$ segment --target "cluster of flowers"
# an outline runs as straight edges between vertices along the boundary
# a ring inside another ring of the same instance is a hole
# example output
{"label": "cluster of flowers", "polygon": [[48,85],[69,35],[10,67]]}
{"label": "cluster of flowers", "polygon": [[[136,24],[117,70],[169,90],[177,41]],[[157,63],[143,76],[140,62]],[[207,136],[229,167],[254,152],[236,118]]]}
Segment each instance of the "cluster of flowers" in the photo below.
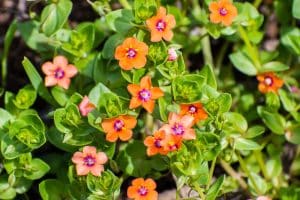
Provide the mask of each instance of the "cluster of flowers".
{"label": "cluster of flowers", "polygon": [[[165,124],[151,136],[147,136],[144,141],[145,146],[147,146],[147,155],[152,156],[158,154],[165,155],[180,148],[183,140],[192,140],[196,138],[195,130],[192,127],[201,120],[205,120],[208,116],[201,103],[197,102],[192,104],[184,104],[180,105],[180,113],[169,113],[168,124]],[[124,70],[139,69],[144,67],[147,62],[148,47],[146,43],[139,41],[134,37],[129,37],[120,45],[115,49],[115,59],[119,61],[119,66]],[[147,75],[140,79],[140,84],[128,84],[127,89],[132,97],[130,101],[129,109],[134,109],[142,106],[147,112],[152,113],[154,109],[156,99],[164,96],[164,92],[158,87],[153,87],[151,81],[151,77]],[[56,56],[52,62],[47,62],[42,65],[42,71],[46,74],[45,83],[46,87],[57,85],[65,89],[69,88],[71,78],[75,76],[78,72],[75,66],[69,64],[67,59],[63,56]],[[90,146],[84,146],[82,152],[75,152],[72,158],[72,162],[76,165],[76,171],[79,176],[91,173],[95,176],[100,176],[104,168],[104,164],[109,160],[104,152],[97,152],[96,147]],[[135,117],[128,115],[121,115],[116,117],[102,120],[101,126],[106,136],[106,140],[110,142],[116,142],[119,138],[123,141],[127,141],[131,139],[133,134],[132,129],[136,126],[137,122]],[[174,16],[166,13],[165,7],[159,7],[157,14],[146,21],[146,25],[151,34],[150,42],[158,42],[162,40],[170,41],[173,36],[172,28],[174,28],[176,24]],[[209,6],[210,13],[210,21],[217,24],[220,23],[225,26],[230,26],[237,15],[237,8],[228,0],[220,0],[217,2],[211,2]],[[157,199],[158,194],[155,190],[156,186],[155,182],[151,179],[136,178],[132,183],[127,192],[129,198],[138,199]],[[258,88],[262,93],[275,92],[283,85],[283,81],[273,73],[271,72],[256,76],[259,82]],[[89,100],[86,95],[78,106],[82,116],[87,116],[89,112],[96,108]],[[171,48],[168,51],[168,61],[175,61],[177,57],[176,51]]]}

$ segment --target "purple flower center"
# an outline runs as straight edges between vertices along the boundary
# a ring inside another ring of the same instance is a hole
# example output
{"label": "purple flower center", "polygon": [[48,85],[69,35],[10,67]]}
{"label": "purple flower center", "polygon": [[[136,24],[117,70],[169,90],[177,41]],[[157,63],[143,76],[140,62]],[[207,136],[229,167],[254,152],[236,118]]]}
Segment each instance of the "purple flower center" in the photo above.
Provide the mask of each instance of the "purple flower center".
{"label": "purple flower center", "polygon": [[174,134],[177,135],[183,135],[184,133],[184,128],[181,124],[175,123],[173,127],[172,128]]}
{"label": "purple flower center", "polygon": [[192,106],[189,106],[189,113],[191,114],[195,114],[197,111],[197,107],[193,106],[195,105],[190,105]]}
{"label": "purple flower center", "polygon": [[116,120],[114,123],[114,127],[115,131],[121,131],[124,126],[124,122],[121,120]]}
{"label": "purple flower center", "polygon": [[268,86],[272,86],[273,82],[273,79],[271,77],[267,76],[264,78],[264,83]]}
{"label": "purple flower center", "polygon": [[135,49],[131,48],[129,48],[126,55],[127,55],[128,58],[134,58],[136,56],[137,52]]}
{"label": "purple flower center", "polygon": [[161,143],[161,139],[156,139],[154,143],[155,147],[160,148],[162,147]]}
{"label": "purple flower center", "polygon": [[223,16],[227,15],[228,13],[227,9],[223,7],[224,8],[220,8],[219,10],[219,14]]}
{"label": "purple flower center", "polygon": [[148,190],[143,186],[142,186],[138,189],[138,193],[142,196],[146,196],[148,192]]}
{"label": "purple flower center", "polygon": [[145,89],[141,89],[143,90],[139,91],[138,95],[139,99],[145,102],[146,102],[151,98],[151,94],[149,90]]}
{"label": "purple flower center", "polygon": [[63,71],[60,67],[56,69],[54,73],[55,78],[58,79],[62,79],[63,78],[65,74],[64,69]]}
{"label": "purple flower center", "polygon": [[159,31],[164,31],[166,27],[166,22],[162,20],[159,20],[156,24],[156,29]]}
{"label": "purple flower center", "polygon": [[84,160],[84,164],[89,167],[95,166],[93,165],[96,163],[96,159],[93,157],[89,155],[85,157]]}

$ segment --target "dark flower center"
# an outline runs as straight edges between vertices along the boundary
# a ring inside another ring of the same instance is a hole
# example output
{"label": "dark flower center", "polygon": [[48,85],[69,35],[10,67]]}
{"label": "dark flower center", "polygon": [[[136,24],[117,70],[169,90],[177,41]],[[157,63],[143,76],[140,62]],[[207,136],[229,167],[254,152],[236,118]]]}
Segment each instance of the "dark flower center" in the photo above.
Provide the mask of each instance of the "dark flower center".
{"label": "dark flower center", "polygon": [[135,49],[131,48],[129,48],[127,52],[127,57],[130,58],[134,58],[136,56],[137,52]]}
{"label": "dark flower center", "polygon": [[63,78],[65,74],[64,70],[60,69],[62,68],[57,68],[54,73],[55,78],[58,79],[62,79]]}
{"label": "dark flower center", "polygon": [[164,31],[166,27],[166,22],[162,20],[159,20],[156,24],[156,29],[159,31]]}
{"label": "dark flower center", "polygon": [[190,105],[192,106],[189,106],[189,113],[191,114],[195,114],[197,111],[197,107],[193,106],[195,105]]}
{"label": "dark flower center", "polygon": [[142,186],[138,189],[138,193],[142,196],[146,196],[148,192],[147,188],[146,188],[143,186]]}
{"label": "dark flower center", "polygon": [[151,94],[149,90],[145,89],[141,89],[143,90],[139,91],[138,95],[139,99],[145,102],[146,102],[151,98]]}
{"label": "dark flower center", "polygon": [[84,164],[89,167],[95,166],[93,165],[96,163],[96,159],[93,157],[89,155],[85,157],[84,160]]}
{"label": "dark flower center", "polygon": [[178,149],[180,147],[174,142],[170,142],[168,145],[170,151],[174,151]]}
{"label": "dark flower center", "polygon": [[219,14],[223,16],[227,15],[228,13],[227,9],[225,8],[220,8],[219,10]]}
{"label": "dark flower center", "polygon": [[161,139],[156,139],[154,143],[155,147],[160,148],[162,147],[161,143]]}
{"label": "dark flower center", "polygon": [[264,83],[268,86],[272,86],[273,82],[273,79],[271,77],[267,76],[264,78]]}
{"label": "dark flower center", "polygon": [[114,127],[115,131],[121,131],[124,126],[124,122],[121,120],[116,120],[114,123]]}
{"label": "dark flower center", "polygon": [[183,135],[184,133],[184,128],[181,124],[175,123],[173,127],[172,128],[174,134],[177,135]]}

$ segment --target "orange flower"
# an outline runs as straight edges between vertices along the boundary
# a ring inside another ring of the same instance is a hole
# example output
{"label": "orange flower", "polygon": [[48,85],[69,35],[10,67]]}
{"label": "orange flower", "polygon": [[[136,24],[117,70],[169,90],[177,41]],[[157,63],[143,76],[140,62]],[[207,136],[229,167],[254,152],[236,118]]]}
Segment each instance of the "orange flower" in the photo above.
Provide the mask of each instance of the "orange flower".
{"label": "orange flower", "polygon": [[181,104],[180,107],[181,109],[180,114],[181,116],[185,115],[189,115],[193,117],[194,117],[194,123],[196,123],[200,121],[201,120],[205,120],[208,116],[206,112],[203,108],[201,103],[195,103],[193,104]]}
{"label": "orange flower", "polygon": [[176,22],[174,16],[170,14],[166,15],[166,10],[164,7],[160,7],[156,15],[147,20],[146,21],[147,27],[150,29],[151,33],[151,41],[154,42],[158,42],[162,40],[163,37],[166,41],[170,41],[172,39],[173,35],[173,33],[171,29],[175,27],[176,26]]}
{"label": "orange flower", "polygon": [[277,93],[278,89],[280,89],[283,85],[283,80],[281,79],[272,72],[266,72],[266,73],[258,75],[257,74],[257,79],[259,82],[258,88],[260,92],[266,94],[264,93],[272,92]]}
{"label": "orange flower", "polygon": [[83,147],[83,152],[76,152],[73,154],[72,161],[76,166],[77,175],[81,176],[82,175],[86,175],[90,172],[95,176],[100,176],[102,171],[104,171],[104,167],[103,165],[107,162],[108,158],[104,152],[96,152],[96,148],[92,146],[87,146]]}
{"label": "orange flower", "polygon": [[156,190],[155,192],[156,184],[151,178],[149,178],[145,180],[142,178],[137,178],[132,181],[132,185],[128,187],[127,192],[127,194],[128,198],[136,200],[157,200],[158,198],[158,194]]}
{"label": "orange flower", "polygon": [[232,4],[230,0],[220,0],[217,2],[211,2],[209,6],[210,14],[210,21],[213,23],[221,23],[226,26],[230,26],[232,23],[232,22],[237,15],[237,11],[236,7]]}
{"label": "orange flower", "polygon": [[90,102],[88,97],[86,96],[84,96],[83,100],[81,102],[78,107],[79,107],[80,112],[82,116],[87,116],[89,112],[90,112],[95,109],[95,105]]}
{"label": "orange flower", "polygon": [[165,134],[170,134],[183,139],[187,140],[191,140],[196,138],[195,130],[190,127],[192,127],[194,123],[194,119],[192,116],[188,115],[181,116],[176,114],[177,113],[171,113],[169,114],[168,123],[170,124],[164,124],[166,125],[162,126],[161,130],[163,130],[167,133]]}
{"label": "orange flower", "polygon": [[54,57],[53,62],[45,62],[42,66],[42,70],[46,76],[45,79],[45,86],[48,86],[46,87],[57,85],[65,89],[68,89],[70,84],[70,78],[71,78],[76,75],[78,71],[76,67],[74,65],[68,64],[68,61],[66,57],[62,56],[58,56]]}
{"label": "orange flower", "polygon": [[165,141],[166,136],[165,132],[161,130],[159,130],[153,134],[155,135],[153,136],[147,136],[144,141],[144,144],[148,147],[147,150],[147,154],[148,156],[152,156],[158,154],[166,155],[168,152],[169,151],[164,148],[166,140]]}
{"label": "orange flower", "polygon": [[116,48],[115,55],[115,59],[119,60],[119,64],[122,69],[126,70],[130,70],[134,68],[138,69],[144,67],[147,61],[146,58],[147,53],[148,55],[148,46],[143,42],[138,41],[136,38],[132,37],[125,39],[125,41],[120,45]]}
{"label": "orange flower", "polygon": [[176,151],[181,148],[182,142],[182,138],[180,137],[178,137],[172,134],[170,134],[165,138],[165,142],[166,141],[164,146],[164,150],[169,152]]}
{"label": "orange flower", "polygon": [[164,94],[162,90],[158,87],[152,87],[151,79],[150,76],[145,76],[140,80],[140,85],[134,84],[128,84],[127,88],[129,92],[132,96],[129,107],[131,109],[139,107],[141,105],[150,113],[152,113],[154,109],[155,102],[154,100],[159,98],[163,96]]}
{"label": "orange flower", "polygon": [[119,138],[123,141],[128,141],[132,136],[132,130],[136,125],[137,121],[134,117],[127,115],[121,115],[119,116],[114,118],[108,119],[104,119],[101,125],[103,129],[106,134],[106,140],[111,141],[109,142],[114,142]]}

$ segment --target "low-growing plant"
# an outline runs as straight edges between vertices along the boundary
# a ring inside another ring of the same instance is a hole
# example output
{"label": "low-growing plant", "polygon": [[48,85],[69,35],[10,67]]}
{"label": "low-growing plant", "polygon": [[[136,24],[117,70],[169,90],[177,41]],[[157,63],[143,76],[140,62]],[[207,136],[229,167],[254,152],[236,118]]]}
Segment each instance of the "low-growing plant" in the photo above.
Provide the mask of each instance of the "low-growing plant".
{"label": "low-growing plant", "polygon": [[[14,20],[7,30],[1,54],[3,107],[0,111],[1,162],[0,167],[0,199],[31,199],[31,195],[39,193],[41,199],[48,200],[68,199],[111,200],[125,198],[140,200],[155,200],[159,198],[161,180],[165,177],[175,182],[176,199],[194,199],[211,200],[233,195],[240,199],[268,200],[272,199],[295,200],[300,199],[300,189],[298,177],[300,170],[300,120],[299,57],[300,53],[299,0],[272,1],[190,0],[148,0],[118,1],[102,0],[86,1],[98,16],[94,21],[70,22],[70,14],[77,1],[65,0],[28,1],[29,18],[25,20]],[[18,34],[38,59],[24,57],[22,64],[29,79],[29,83],[15,93],[6,90],[8,57],[13,48],[12,41]],[[276,46],[270,50],[265,45],[268,41],[268,21],[276,17],[275,25],[281,29],[275,33]],[[180,191],[187,187],[189,191],[186,195]],[[42,107],[36,106],[35,102],[41,102]],[[35,7],[42,4],[41,10]]]}

